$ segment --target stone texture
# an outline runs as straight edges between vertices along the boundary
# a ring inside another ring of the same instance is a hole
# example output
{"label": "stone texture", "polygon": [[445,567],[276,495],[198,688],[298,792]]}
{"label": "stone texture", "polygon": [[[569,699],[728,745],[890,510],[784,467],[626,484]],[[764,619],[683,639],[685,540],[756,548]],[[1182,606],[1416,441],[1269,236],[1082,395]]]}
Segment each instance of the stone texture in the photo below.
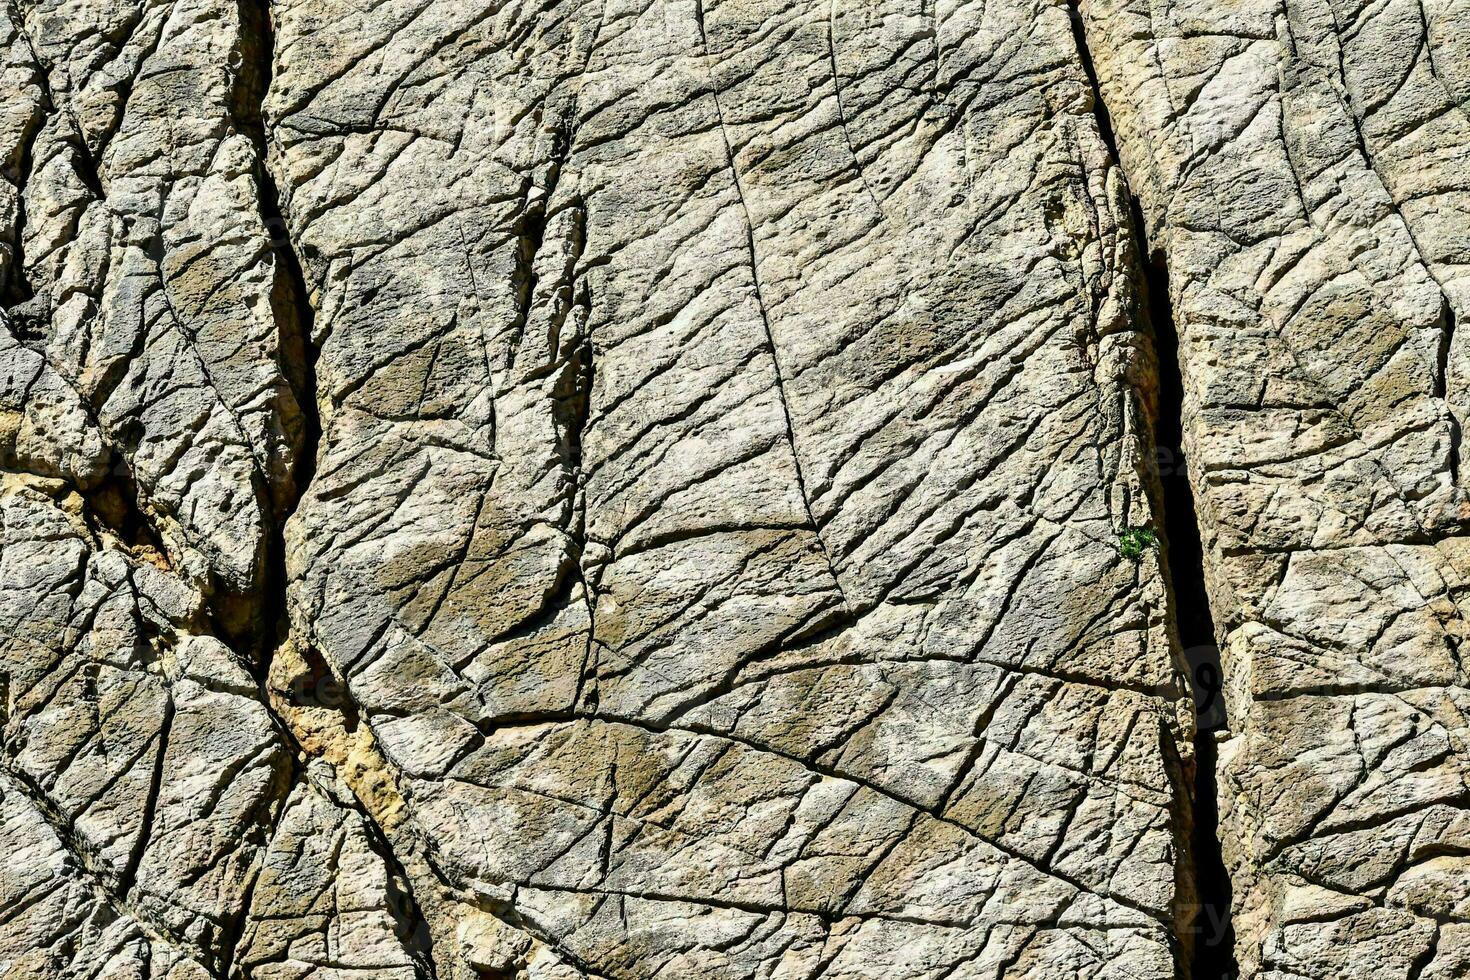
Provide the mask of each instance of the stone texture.
{"label": "stone texture", "polygon": [[[322,441],[316,475],[286,530],[292,633],[341,678],[391,766],[435,874],[599,976],[1176,975],[1183,730],[1157,554],[1123,559],[1119,536],[1152,520],[1141,473],[1147,423],[1135,390],[1152,372],[1131,311],[1126,196],[1098,132],[1064,9],[1027,3],[956,10],[942,30],[912,10],[783,3],[631,9],[464,4],[282,4],[276,22],[277,63],[266,107],[276,177],[313,296]],[[460,951],[442,929],[434,955],[451,976]]]}
{"label": "stone texture", "polygon": [[1470,7],[1454,2],[1359,4],[1325,0],[1230,4],[1085,0],[1082,9],[1103,95],[1117,129],[1121,158],[1146,218],[1151,245],[1167,258],[1183,370],[1185,433],[1226,677],[1231,736],[1221,747],[1221,837],[1235,883],[1238,956],[1243,977],[1432,977],[1466,975],[1465,900],[1469,894],[1470,684],[1460,652],[1466,631],[1467,505],[1460,460],[1466,390],[1466,333],[1454,327],[1470,318],[1470,123],[1465,115]]}
{"label": "stone texture", "polygon": [[[1136,2],[1017,0],[916,5],[795,0],[503,3],[486,0],[0,0],[0,976],[30,978],[333,980],[897,980],[1187,978],[1196,965],[1195,727],[1166,561],[1153,435],[1160,412],[1182,412],[1228,686],[1220,840],[1235,883],[1237,956],[1246,977],[1443,979],[1470,975],[1470,696],[1458,652],[1470,559],[1458,455],[1470,355],[1452,327],[1468,302],[1466,111],[1470,8]],[[1135,194],[1149,245],[1169,264],[1186,399],[1165,402],[1145,311]]]}

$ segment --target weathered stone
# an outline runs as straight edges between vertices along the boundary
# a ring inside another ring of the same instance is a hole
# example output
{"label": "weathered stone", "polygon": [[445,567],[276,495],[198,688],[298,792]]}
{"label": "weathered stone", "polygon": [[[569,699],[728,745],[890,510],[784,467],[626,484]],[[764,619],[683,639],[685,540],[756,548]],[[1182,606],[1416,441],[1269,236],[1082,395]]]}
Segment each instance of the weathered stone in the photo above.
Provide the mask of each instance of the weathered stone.
{"label": "weathered stone", "polygon": [[[1154,426],[1181,413],[1227,687],[1219,843],[1233,877],[1238,961],[1246,977],[1448,979],[1470,971],[1470,689],[1461,659],[1470,521],[1458,460],[1470,350],[1453,326],[1470,302],[1469,7],[1451,2],[1377,5],[1015,0],[927,5],[771,0],[521,4],[473,0],[0,0],[0,974],[28,978],[507,980],[1212,978],[1196,878],[1215,830],[1196,799],[1195,729],[1166,558]],[[1147,321],[1139,231],[1165,265],[1184,403],[1161,380]]]}
{"label": "weathered stone", "polygon": [[606,976],[755,976],[986,975],[1008,961],[1041,970],[1174,976],[1179,945],[1184,732],[1157,553],[1123,558],[1120,537],[1152,521],[1143,472],[1148,423],[1136,391],[1153,370],[1133,319],[1125,193],[1098,132],[1065,11],[1050,5],[962,8],[937,34],[928,15],[812,4],[676,5],[643,16],[572,3],[547,11],[468,4],[378,8],[313,3],[278,8],[276,69],[267,105],[275,174],[315,299],[322,448],[316,475],[287,530],[292,626],[343,681],[402,784],[410,824],[439,874],[460,889],[486,892],[532,934]]}
{"label": "weathered stone", "polygon": [[1221,749],[1221,839],[1235,882],[1237,951],[1243,977],[1417,977],[1462,975],[1465,947],[1454,939],[1470,884],[1459,865],[1470,798],[1470,682],[1459,654],[1465,631],[1467,500],[1460,471],[1467,339],[1454,325],[1470,316],[1470,154],[1465,106],[1470,8],[1454,3],[1357,4],[1326,0],[1230,4],[1085,0],[1082,6],[1103,95],[1117,127],[1120,156],[1146,216],[1151,242],[1167,259],[1183,372],[1186,440],[1225,668],[1231,736]]}

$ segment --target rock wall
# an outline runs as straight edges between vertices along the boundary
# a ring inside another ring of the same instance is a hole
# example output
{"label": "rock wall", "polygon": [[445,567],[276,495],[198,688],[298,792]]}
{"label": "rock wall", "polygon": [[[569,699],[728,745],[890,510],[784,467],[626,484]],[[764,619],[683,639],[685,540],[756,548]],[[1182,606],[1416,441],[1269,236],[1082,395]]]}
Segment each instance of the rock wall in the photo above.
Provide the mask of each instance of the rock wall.
{"label": "rock wall", "polygon": [[[0,0],[0,977],[152,980],[869,980],[1470,977],[1470,693],[1459,653],[1470,568],[1458,445],[1470,356],[1453,326],[1470,298],[1470,5],[1210,2],[604,0]],[[1207,587],[1220,653],[1180,643]],[[1178,430],[1188,470],[1160,472],[1158,447]]]}
{"label": "rock wall", "polygon": [[1167,261],[1183,376],[1185,429],[1223,663],[1231,737],[1221,745],[1221,840],[1235,886],[1237,953],[1244,977],[1470,977],[1470,679],[1462,659],[1470,553],[1467,501],[1460,462],[1470,340],[1454,326],[1470,316],[1470,6],[1429,2],[1146,3],[1087,0],[1082,5],[1102,93],[1118,133],[1119,153],[1142,207],[1150,244]]}

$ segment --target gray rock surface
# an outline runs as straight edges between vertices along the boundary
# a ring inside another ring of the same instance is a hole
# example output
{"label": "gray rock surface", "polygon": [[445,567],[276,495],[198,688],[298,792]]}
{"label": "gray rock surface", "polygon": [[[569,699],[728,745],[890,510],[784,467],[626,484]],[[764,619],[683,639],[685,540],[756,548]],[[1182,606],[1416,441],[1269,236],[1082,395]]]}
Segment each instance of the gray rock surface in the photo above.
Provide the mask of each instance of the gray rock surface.
{"label": "gray rock surface", "polygon": [[1220,750],[1221,841],[1234,879],[1239,964],[1245,977],[1444,978],[1470,976],[1470,679],[1464,664],[1470,507],[1461,464],[1470,335],[1454,326],[1470,322],[1470,6],[1453,2],[1359,4],[1330,0],[1218,3],[1083,0],[1088,39],[1128,176],[1142,206],[1151,245],[1167,258],[1183,375],[1186,442],[1225,670],[1231,734]]}
{"label": "gray rock surface", "polygon": [[[1469,7],[1088,1],[616,3],[465,0],[0,0],[0,977],[156,980],[756,980],[1144,980],[1204,976],[1201,917],[1223,920],[1201,862],[1214,845],[1229,864],[1243,977],[1470,977],[1470,693],[1459,653],[1470,561],[1458,455],[1470,346],[1452,327],[1470,301]],[[1154,429],[1181,411],[1228,688],[1218,835],[1199,807],[1194,717],[1164,539]],[[1169,266],[1185,398],[1172,405],[1150,339],[1141,235]]]}

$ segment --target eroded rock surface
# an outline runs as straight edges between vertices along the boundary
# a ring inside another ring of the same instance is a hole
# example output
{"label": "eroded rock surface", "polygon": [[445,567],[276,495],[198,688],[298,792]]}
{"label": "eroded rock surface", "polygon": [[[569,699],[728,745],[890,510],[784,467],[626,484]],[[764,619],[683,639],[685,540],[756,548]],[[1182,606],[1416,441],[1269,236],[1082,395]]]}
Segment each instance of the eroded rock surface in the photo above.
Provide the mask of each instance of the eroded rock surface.
{"label": "eroded rock surface", "polygon": [[[0,19],[6,85],[0,131],[5,151],[0,382],[0,683],[4,752],[0,767],[0,975],[19,978],[107,977],[329,976],[353,960],[304,937],[356,929],[365,909],[390,910],[386,858],[369,847],[358,809],[313,793],[289,735],[269,708],[260,680],[275,636],[272,569],[304,429],[296,391],[305,357],[262,207],[258,141],[250,136],[251,29],[233,2],[5,4]],[[305,807],[343,838],[330,861],[297,852]],[[412,927],[400,917],[375,944],[403,960],[412,948]]]}
{"label": "eroded rock surface", "polygon": [[1121,158],[1143,208],[1151,243],[1167,260],[1185,390],[1185,433],[1223,656],[1232,736],[1221,746],[1221,841],[1234,878],[1239,961],[1244,977],[1459,977],[1470,968],[1470,684],[1460,650],[1466,633],[1467,506],[1461,462],[1469,334],[1454,327],[1470,320],[1470,116],[1470,6],[1453,2],[1144,3],[1086,0],[1082,7],[1103,93],[1117,129]]}
{"label": "eroded rock surface", "polygon": [[1240,962],[1248,976],[1450,978],[1470,970],[1465,674],[1459,660],[1462,550],[1459,433],[1470,361],[1452,327],[1464,303],[1464,92],[1470,12],[1307,9],[996,0],[929,5],[761,0],[522,4],[469,0],[0,0],[0,722],[0,975],[20,977],[476,980],[1175,978],[1190,976],[1196,945],[1194,720],[1166,568],[1152,441],[1160,402],[1132,198],[1173,275],[1189,449],[1230,690],[1221,842],[1235,879]]}

